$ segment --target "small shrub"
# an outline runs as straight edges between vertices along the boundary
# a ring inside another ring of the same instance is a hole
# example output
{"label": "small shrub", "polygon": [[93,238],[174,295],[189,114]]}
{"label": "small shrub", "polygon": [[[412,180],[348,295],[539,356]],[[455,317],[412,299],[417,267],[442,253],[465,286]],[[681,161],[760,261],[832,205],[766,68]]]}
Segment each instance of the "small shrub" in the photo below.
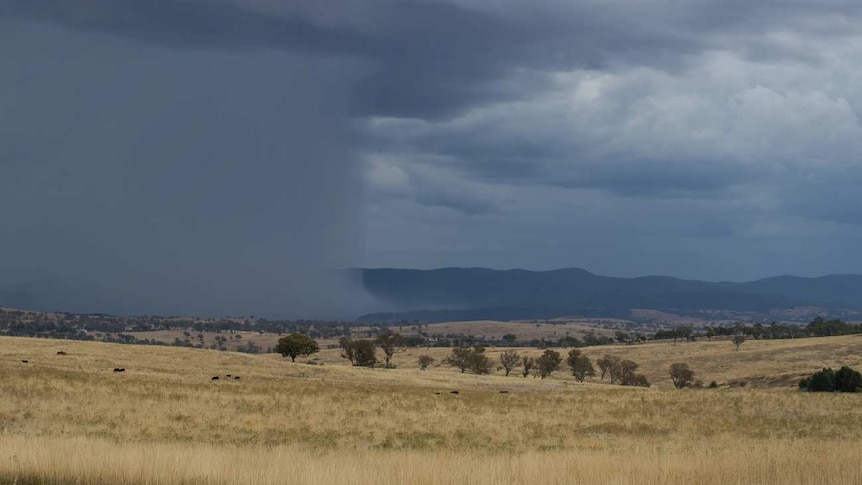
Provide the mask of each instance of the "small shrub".
{"label": "small shrub", "polygon": [[718,387],[718,385],[716,381],[711,381],[708,387],[710,389],[717,389]]}
{"label": "small shrub", "polygon": [[421,371],[422,370],[426,370],[435,360],[434,358],[429,355],[422,355],[418,357],[418,363]]}

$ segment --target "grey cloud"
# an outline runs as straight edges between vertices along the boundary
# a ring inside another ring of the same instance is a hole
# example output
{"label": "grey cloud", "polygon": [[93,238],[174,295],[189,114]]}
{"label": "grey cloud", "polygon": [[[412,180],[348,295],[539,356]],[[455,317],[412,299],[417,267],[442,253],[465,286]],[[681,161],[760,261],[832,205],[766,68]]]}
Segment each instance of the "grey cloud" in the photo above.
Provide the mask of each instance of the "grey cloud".
{"label": "grey cloud", "polygon": [[[850,1],[633,2],[620,0],[522,2],[518,0],[280,2],[276,0],[85,0],[70,3],[10,0],[0,3],[0,49],[6,68],[0,74],[0,188],[8,247],[0,283],[25,282],[11,291],[22,299],[39,287],[65,288],[66,301],[96,308],[208,308],[213,312],[296,309],[295,313],[330,310],[328,267],[358,265],[362,231],[367,233],[371,266],[582,266],[615,274],[669,273],[693,277],[763,276],[799,252],[789,240],[818,246],[797,267],[807,271],[837,267],[848,246],[822,247],[836,236],[853,241],[858,206],[851,195],[862,134],[859,125],[860,5]],[[390,159],[390,166],[370,179],[359,161],[372,155]],[[362,169],[369,203],[367,227],[361,227]],[[823,235],[800,237],[801,222],[824,230]]]}

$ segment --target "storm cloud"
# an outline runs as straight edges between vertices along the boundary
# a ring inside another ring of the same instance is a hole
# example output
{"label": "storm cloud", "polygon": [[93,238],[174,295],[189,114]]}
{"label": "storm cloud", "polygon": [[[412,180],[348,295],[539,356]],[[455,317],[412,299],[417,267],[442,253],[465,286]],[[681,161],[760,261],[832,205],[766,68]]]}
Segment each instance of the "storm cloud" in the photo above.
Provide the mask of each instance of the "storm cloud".
{"label": "storm cloud", "polygon": [[862,210],[855,193],[861,179],[862,130],[857,115],[862,105],[862,8],[854,1],[747,2],[506,1],[466,0],[438,1],[88,0],[74,2],[0,1],[0,210],[3,251],[0,257],[0,303],[67,310],[307,316],[348,315],[374,306],[353,283],[332,272],[350,266],[545,268],[579,266],[601,273],[628,276],[659,273],[691,278],[739,280],[782,273],[808,275],[861,271]]}

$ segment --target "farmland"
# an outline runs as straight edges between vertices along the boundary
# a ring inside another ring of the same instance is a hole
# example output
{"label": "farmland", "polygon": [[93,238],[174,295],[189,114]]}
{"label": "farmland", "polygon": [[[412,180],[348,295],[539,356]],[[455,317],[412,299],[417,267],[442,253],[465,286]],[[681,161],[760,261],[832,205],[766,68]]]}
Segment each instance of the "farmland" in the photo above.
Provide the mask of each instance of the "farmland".
{"label": "farmland", "polygon": [[[858,394],[809,394],[793,390],[793,378],[827,365],[859,365],[862,360],[862,337],[844,337],[747,342],[738,351],[727,341],[680,344],[660,343],[583,349],[592,357],[613,351],[639,362],[654,385],[651,389],[626,388],[599,381],[580,384],[562,370],[546,379],[461,374],[437,363],[425,372],[414,367],[418,348],[396,355],[397,369],[350,368],[335,350],[325,350],[303,363],[291,363],[276,355],[252,355],[208,350],[0,337],[0,454],[14,458],[0,463],[0,483],[266,483],[301,482],[408,483],[521,483],[539,478],[547,483],[596,482],[633,483],[852,483],[862,480],[858,467],[848,467],[862,441],[862,409]],[[702,379],[717,380],[721,388],[672,390],[664,367],[671,361],[687,361]],[[439,363],[447,349],[420,349],[434,352]],[[128,369],[123,373],[111,372],[117,366]]]}

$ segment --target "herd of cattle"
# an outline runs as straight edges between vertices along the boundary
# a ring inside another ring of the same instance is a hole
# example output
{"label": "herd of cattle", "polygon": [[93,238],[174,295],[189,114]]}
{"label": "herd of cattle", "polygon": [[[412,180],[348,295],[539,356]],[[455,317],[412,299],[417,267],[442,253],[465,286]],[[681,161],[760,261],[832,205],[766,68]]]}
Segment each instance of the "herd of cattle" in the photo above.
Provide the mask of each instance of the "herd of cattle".
{"label": "herd of cattle", "polygon": [[[225,378],[227,379],[240,380],[240,375],[226,374]],[[127,370],[123,367],[117,367],[113,368],[113,373],[123,373]],[[220,380],[220,376],[216,375],[211,378],[212,381],[216,381]],[[57,352],[57,355],[69,355],[63,350]],[[30,361],[26,359],[22,359],[21,362],[26,364]]]}

